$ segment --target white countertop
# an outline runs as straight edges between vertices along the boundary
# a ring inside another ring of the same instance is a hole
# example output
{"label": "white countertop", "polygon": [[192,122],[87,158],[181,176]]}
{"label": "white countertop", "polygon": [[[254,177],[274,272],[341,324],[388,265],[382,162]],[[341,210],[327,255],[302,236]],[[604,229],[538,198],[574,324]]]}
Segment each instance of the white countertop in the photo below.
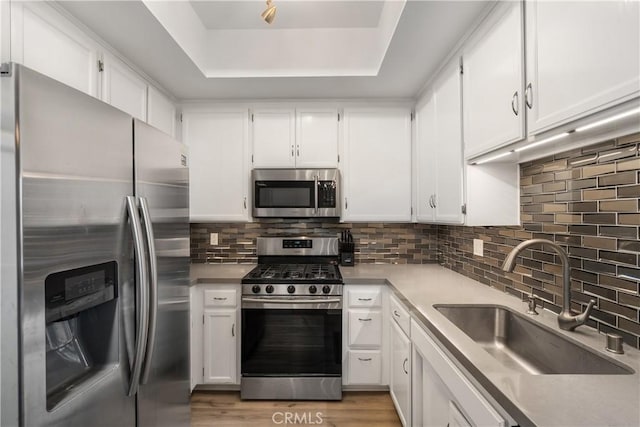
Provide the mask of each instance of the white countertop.
{"label": "white countertop", "polygon": [[[353,267],[340,267],[346,284],[373,284],[388,283],[411,305],[412,315],[429,330],[448,348],[455,348],[459,364],[474,374],[477,381],[521,425],[558,426],[640,426],[640,351],[625,345],[625,355],[615,355],[604,350],[605,336],[591,328],[583,326],[572,332],[563,331],[558,328],[555,314],[545,310],[539,310],[540,314],[532,319],[571,339],[589,347],[603,356],[625,364],[636,372],[631,375],[532,375],[508,370],[434,308],[433,304],[494,304],[504,306],[525,314],[527,304],[514,297],[435,264],[417,265],[400,265],[363,264]],[[192,283],[236,283],[256,265],[214,265],[192,264]]]}

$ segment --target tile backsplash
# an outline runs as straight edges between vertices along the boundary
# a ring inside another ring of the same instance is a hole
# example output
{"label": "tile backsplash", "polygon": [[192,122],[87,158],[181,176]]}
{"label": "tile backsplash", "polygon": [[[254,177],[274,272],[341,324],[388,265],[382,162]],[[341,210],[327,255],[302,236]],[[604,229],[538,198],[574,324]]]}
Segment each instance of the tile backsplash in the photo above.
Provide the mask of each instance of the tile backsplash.
{"label": "tile backsplash", "polygon": [[[542,238],[554,241],[566,248],[570,256],[572,287],[572,308],[582,312],[590,299],[596,299],[598,305],[593,311],[589,325],[603,332],[614,332],[623,336],[625,343],[640,349],[640,269],[638,264],[640,255],[640,201],[640,133],[521,165],[521,227],[482,227],[438,226],[438,243],[444,266],[521,298],[533,292],[542,298],[544,307],[559,313],[562,303],[562,286],[561,270],[558,258],[553,252],[537,248],[523,252],[514,273],[504,274],[500,267],[506,256],[515,245],[530,238]],[[473,238],[484,240],[484,257],[473,256]]]}
{"label": "tile backsplash", "polygon": [[[596,299],[597,307],[593,310],[589,325],[603,332],[620,333],[628,345],[640,349],[640,209],[640,134],[635,134],[521,165],[521,227],[474,227],[387,223],[341,223],[333,221],[272,219],[246,223],[191,224],[191,260],[196,263],[256,263],[255,237],[271,235],[338,235],[344,229],[351,228],[356,245],[356,263],[396,263],[400,264],[440,262],[448,268],[520,298],[533,292],[540,297],[545,308],[559,312],[562,304],[561,270],[558,257],[552,252],[539,247],[524,251],[514,272],[505,274],[500,267],[507,254],[519,243],[530,238],[546,238],[562,245],[570,254],[572,285],[572,308],[582,312],[590,299]],[[484,240],[484,257],[473,256],[473,238]],[[219,233],[219,246],[209,246],[209,233]]]}
{"label": "tile backsplash", "polygon": [[[372,263],[417,264],[437,261],[436,225],[387,223],[346,223],[301,219],[266,219],[248,223],[191,224],[191,261],[195,263],[257,263],[256,248],[256,238],[260,236],[301,235],[309,236],[318,235],[329,235],[339,237],[340,232],[346,229],[351,229],[355,245],[355,263]],[[218,233],[219,244],[214,246],[209,245],[209,233]]]}

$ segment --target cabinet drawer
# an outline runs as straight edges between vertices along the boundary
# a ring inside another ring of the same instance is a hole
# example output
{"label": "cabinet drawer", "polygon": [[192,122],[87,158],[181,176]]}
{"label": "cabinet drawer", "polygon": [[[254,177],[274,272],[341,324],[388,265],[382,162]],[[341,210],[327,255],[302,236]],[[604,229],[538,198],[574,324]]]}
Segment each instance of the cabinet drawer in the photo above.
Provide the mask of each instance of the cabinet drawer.
{"label": "cabinet drawer", "polygon": [[350,310],[349,315],[348,329],[349,337],[349,346],[380,346],[382,343],[382,316],[380,311],[364,310]]}
{"label": "cabinet drawer", "polygon": [[348,289],[348,307],[382,307],[382,287],[370,288],[369,287],[365,289]]}
{"label": "cabinet drawer", "polygon": [[207,290],[204,290],[204,307],[235,307],[237,304],[237,294],[236,290],[224,289],[211,289]]}
{"label": "cabinet drawer", "polygon": [[348,384],[380,384],[382,375],[381,356],[381,351],[348,351]]}
{"label": "cabinet drawer", "polygon": [[394,319],[406,335],[410,337],[410,315],[408,311],[400,301],[392,294],[390,297],[390,317]]}

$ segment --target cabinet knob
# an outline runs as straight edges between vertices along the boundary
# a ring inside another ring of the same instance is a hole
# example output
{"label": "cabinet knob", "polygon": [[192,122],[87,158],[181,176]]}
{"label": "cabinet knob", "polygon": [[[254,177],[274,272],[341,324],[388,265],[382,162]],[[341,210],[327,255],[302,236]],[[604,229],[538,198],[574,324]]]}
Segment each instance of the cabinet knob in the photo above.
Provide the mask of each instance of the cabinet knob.
{"label": "cabinet knob", "polygon": [[406,369],[406,365],[408,361],[408,358],[405,358],[403,362],[403,372],[404,370],[405,374],[408,374],[408,370]]}
{"label": "cabinet knob", "polygon": [[512,97],[512,100],[511,104],[512,110],[517,117],[519,113],[519,110],[518,91],[515,91]]}
{"label": "cabinet knob", "polygon": [[244,197],[243,202],[244,209],[247,209],[247,199],[248,198]]}

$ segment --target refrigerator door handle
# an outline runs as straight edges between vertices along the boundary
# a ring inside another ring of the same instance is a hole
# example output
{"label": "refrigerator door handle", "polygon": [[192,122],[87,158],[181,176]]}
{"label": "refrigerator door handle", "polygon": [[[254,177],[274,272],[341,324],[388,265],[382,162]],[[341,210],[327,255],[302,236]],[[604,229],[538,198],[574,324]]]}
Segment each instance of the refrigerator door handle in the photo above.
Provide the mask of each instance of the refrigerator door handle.
{"label": "refrigerator door handle", "polygon": [[142,230],[136,199],[134,196],[127,196],[126,200],[134,242],[134,248],[136,267],[138,274],[138,281],[136,285],[137,326],[135,352],[129,387],[128,390],[128,396],[134,396],[137,392],[140,378],[145,347],[147,343],[148,319],[148,284],[146,262],[144,255],[144,248]]}
{"label": "refrigerator door handle", "polygon": [[149,261],[149,304],[148,311],[149,321],[148,328],[147,343],[140,383],[141,384],[146,384],[150,373],[155,344],[155,338],[157,323],[158,295],[158,284],[157,257],[155,247],[153,227],[152,223],[147,199],[143,197],[139,198],[148,247]]}

